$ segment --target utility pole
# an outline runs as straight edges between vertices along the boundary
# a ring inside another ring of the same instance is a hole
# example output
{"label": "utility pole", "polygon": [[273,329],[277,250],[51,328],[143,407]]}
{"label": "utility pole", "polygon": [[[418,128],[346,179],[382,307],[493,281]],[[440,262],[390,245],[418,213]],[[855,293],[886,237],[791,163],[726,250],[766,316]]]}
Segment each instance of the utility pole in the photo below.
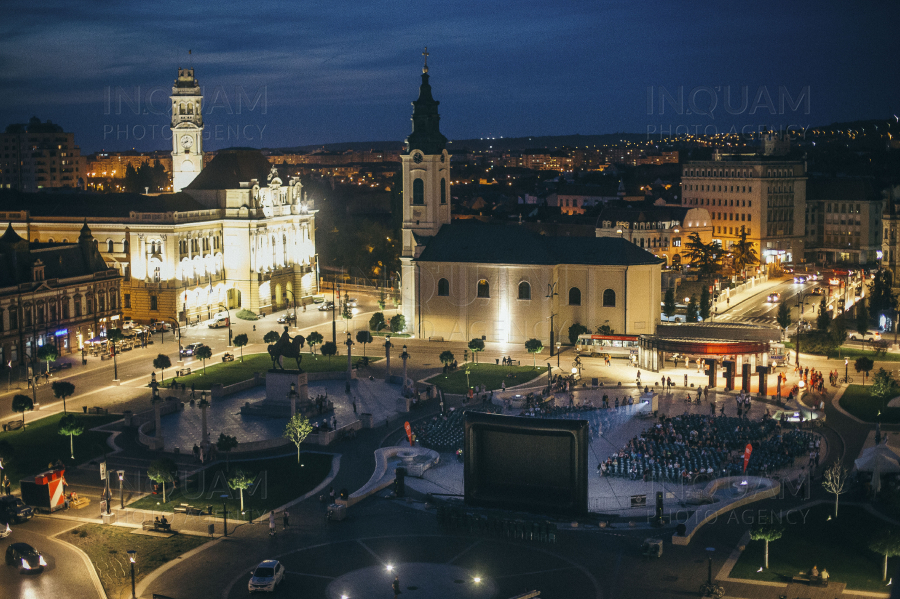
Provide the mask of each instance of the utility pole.
{"label": "utility pole", "polygon": [[554,328],[553,324],[555,315],[553,311],[554,307],[552,303],[553,298],[559,294],[556,291],[556,287],[558,283],[548,283],[548,293],[546,297],[551,300],[551,304],[550,308],[551,312],[550,319],[550,356],[554,356]]}

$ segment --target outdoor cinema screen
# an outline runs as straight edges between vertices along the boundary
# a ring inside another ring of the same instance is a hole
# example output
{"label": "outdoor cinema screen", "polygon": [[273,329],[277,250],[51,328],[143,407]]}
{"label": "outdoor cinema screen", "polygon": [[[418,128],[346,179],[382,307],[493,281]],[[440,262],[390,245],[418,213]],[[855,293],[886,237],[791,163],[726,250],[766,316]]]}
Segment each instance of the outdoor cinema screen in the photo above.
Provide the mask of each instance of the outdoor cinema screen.
{"label": "outdoor cinema screen", "polygon": [[539,419],[467,412],[465,425],[464,468],[465,501],[468,505],[578,515],[587,513],[587,465],[588,425],[585,420]]}

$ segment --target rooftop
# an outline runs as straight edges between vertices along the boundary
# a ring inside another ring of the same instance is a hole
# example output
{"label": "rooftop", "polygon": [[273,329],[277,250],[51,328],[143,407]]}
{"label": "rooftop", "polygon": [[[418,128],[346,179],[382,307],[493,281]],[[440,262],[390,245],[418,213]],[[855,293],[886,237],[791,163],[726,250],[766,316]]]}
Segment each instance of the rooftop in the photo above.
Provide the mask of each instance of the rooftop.
{"label": "rooftop", "polygon": [[30,215],[38,217],[98,217],[129,218],[131,212],[155,212],[159,213],[202,210],[207,209],[186,193],[168,194],[149,196],[135,193],[105,194],[82,191],[72,188],[66,188],[58,191],[49,192],[25,193],[12,190],[0,190],[0,212],[27,210]]}

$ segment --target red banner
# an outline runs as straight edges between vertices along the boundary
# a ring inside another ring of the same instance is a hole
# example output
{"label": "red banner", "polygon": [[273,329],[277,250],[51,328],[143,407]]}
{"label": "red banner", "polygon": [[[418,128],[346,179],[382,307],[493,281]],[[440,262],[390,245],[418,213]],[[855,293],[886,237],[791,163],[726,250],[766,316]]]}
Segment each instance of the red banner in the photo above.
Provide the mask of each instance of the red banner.
{"label": "red banner", "polygon": [[405,430],[409,441],[411,446],[413,446],[413,439],[411,427],[409,422],[407,421],[404,425]]}
{"label": "red banner", "polygon": [[751,444],[747,444],[745,448],[744,455],[743,471],[746,472],[748,465],[753,449]]}

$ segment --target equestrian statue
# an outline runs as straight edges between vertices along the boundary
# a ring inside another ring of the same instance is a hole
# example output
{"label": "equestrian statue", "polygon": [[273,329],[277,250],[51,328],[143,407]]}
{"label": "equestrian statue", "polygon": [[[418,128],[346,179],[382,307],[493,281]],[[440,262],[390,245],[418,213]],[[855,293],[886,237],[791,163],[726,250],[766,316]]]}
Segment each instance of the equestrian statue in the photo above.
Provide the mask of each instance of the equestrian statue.
{"label": "equestrian statue", "polygon": [[301,334],[291,338],[288,333],[288,326],[284,326],[284,331],[277,342],[268,346],[268,352],[273,361],[273,365],[272,369],[275,370],[277,365],[281,370],[285,370],[279,358],[286,357],[295,359],[297,364],[297,370],[303,372],[300,363],[302,359],[301,350],[304,347],[305,339]]}

